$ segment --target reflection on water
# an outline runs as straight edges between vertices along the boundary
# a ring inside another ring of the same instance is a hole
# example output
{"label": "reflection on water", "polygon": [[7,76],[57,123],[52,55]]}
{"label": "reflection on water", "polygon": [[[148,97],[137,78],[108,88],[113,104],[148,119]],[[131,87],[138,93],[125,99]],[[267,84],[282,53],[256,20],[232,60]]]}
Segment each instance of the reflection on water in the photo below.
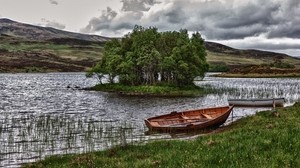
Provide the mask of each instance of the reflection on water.
{"label": "reflection on water", "polygon": [[[99,92],[77,90],[71,89],[77,87],[85,87],[92,86],[97,83],[97,79],[86,79],[83,73],[52,73],[48,74],[0,74],[0,167],[18,167],[20,163],[35,161],[49,155],[71,153],[80,153],[97,150],[105,149],[118,144],[123,145],[130,143],[142,143],[146,141],[157,139],[166,138],[182,137],[184,135],[179,134],[175,135],[164,134],[148,135],[144,134],[147,129],[144,124],[143,119],[148,117],[170,112],[191,109],[223,105],[228,105],[227,98],[255,98],[278,97],[285,97],[288,105],[292,104],[299,99],[300,92],[299,79],[234,79],[207,77],[201,82],[196,82],[197,85],[209,86],[223,90],[218,94],[210,94],[202,97],[192,98],[153,98],[121,97],[115,94]],[[256,111],[264,109],[246,108],[234,108],[234,119],[244,116],[255,114]],[[229,118],[228,123],[232,120]]]}

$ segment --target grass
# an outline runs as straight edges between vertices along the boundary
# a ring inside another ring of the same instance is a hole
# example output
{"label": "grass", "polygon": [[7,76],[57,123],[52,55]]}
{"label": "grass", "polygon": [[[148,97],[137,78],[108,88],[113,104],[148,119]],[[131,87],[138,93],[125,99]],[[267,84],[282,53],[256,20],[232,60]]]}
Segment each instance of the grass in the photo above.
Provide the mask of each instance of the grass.
{"label": "grass", "polygon": [[119,84],[100,84],[91,88],[91,90],[102,91],[111,92],[115,92],[123,95],[134,96],[157,96],[184,97],[197,96],[205,94],[214,92],[214,89],[210,88],[201,88],[197,86],[193,85],[189,86],[179,87],[164,85],[160,85],[152,86],[148,85],[134,86],[130,86]]}
{"label": "grass", "polygon": [[297,103],[291,107],[277,109],[277,113],[269,111],[260,112],[255,115],[238,120],[229,126],[223,131],[216,134],[210,134],[201,136],[194,140],[178,140],[150,142],[144,145],[131,145],[123,147],[116,147],[108,150],[76,155],[61,155],[48,157],[44,160],[35,163],[24,165],[23,167],[89,167],[121,167],[119,168],[136,167],[185,167],[190,168],[195,167],[250,167],[300,167],[300,143],[299,139],[300,135],[300,124],[299,120],[300,114],[300,103]]}
{"label": "grass", "polygon": [[5,50],[9,52],[26,52],[30,51],[35,52],[46,52],[54,54],[59,56],[63,58],[70,58],[74,60],[89,59],[99,60],[102,56],[103,50],[103,46],[94,44],[86,46],[76,45],[61,44],[57,44],[50,42],[28,41],[20,39],[13,39],[13,41],[11,41],[7,39],[0,39],[0,49]]}
{"label": "grass", "polygon": [[233,55],[226,53],[218,53],[207,51],[208,55],[207,57],[207,61],[212,63],[216,62],[220,62],[221,61],[225,63],[227,64],[225,65],[237,65],[235,64],[242,65],[258,65],[266,62],[271,62],[272,60],[255,59],[253,58],[240,57],[235,55]]}

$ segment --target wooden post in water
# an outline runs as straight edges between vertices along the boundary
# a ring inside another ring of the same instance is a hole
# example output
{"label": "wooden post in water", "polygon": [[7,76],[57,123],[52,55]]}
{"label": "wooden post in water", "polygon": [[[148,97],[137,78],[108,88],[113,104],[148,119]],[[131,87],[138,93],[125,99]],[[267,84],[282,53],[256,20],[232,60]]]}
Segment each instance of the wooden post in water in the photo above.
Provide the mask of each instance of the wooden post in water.
{"label": "wooden post in water", "polygon": [[233,123],[233,115],[234,110],[233,108],[231,114],[232,118],[232,119],[231,119]]}
{"label": "wooden post in water", "polygon": [[276,111],[276,107],[275,98],[273,96],[273,110],[272,111],[274,116],[279,117],[279,112]]}
{"label": "wooden post in water", "polygon": [[275,112],[276,112],[276,111],[275,98],[273,96],[273,110],[271,111]]}

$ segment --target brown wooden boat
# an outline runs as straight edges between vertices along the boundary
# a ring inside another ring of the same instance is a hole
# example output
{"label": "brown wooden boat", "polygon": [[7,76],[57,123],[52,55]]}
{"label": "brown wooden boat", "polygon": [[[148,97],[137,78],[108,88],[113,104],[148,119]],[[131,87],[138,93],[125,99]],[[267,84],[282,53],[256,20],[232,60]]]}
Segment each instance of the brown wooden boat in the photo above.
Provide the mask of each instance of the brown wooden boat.
{"label": "brown wooden boat", "polygon": [[223,106],[225,107],[220,107],[200,109],[186,111],[178,112],[172,112],[168,114],[158,116],[145,119],[145,123],[147,127],[148,127],[150,131],[160,131],[164,132],[181,131],[185,131],[205,129],[211,127],[216,127],[222,125],[227,119],[231,112],[233,108],[233,106]]}

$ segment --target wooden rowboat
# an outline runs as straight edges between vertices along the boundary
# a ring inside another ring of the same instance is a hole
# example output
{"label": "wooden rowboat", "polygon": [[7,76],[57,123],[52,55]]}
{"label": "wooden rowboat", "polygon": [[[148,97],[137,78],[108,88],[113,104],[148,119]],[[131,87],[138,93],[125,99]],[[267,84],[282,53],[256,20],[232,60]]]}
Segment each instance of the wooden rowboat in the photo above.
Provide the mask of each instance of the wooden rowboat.
{"label": "wooden rowboat", "polygon": [[269,99],[228,99],[229,105],[241,106],[248,107],[272,107],[274,106],[279,107],[283,107],[285,100],[284,98],[271,98]]}
{"label": "wooden rowboat", "polygon": [[178,112],[172,112],[168,114],[163,115],[149,118],[145,119],[145,123],[147,127],[148,127],[150,131],[160,131],[164,132],[181,131],[186,131],[204,129],[211,127],[216,127],[222,125],[227,119],[231,112],[233,108],[233,106],[223,106],[225,107],[220,107],[200,109],[186,111]]}

